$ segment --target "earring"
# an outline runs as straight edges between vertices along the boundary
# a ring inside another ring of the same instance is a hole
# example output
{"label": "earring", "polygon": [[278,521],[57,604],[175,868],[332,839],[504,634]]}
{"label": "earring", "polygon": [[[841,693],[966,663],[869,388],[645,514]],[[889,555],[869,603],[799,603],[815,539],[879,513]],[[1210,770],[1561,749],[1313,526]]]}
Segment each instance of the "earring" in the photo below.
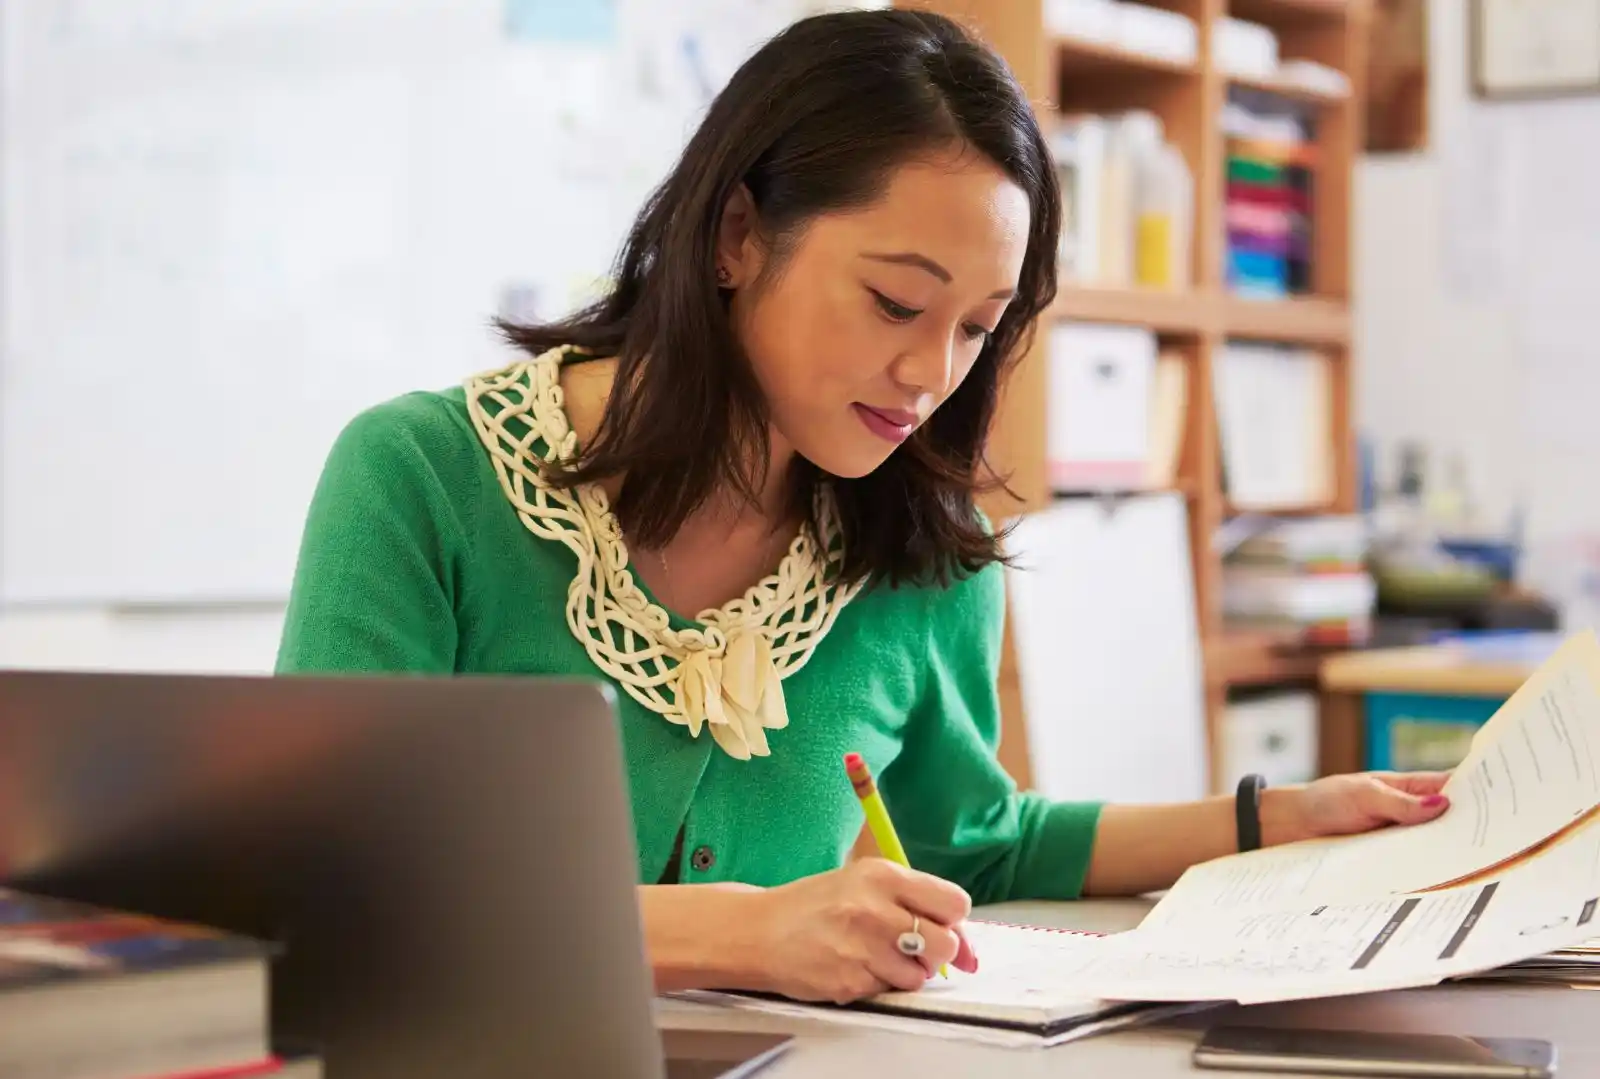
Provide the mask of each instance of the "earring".
{"label": "earring", "polygon": [[732,278],[731,271],[725,266],[718,265],[716,272],[716,278],[717,282],[720,287],[727,288],[731,286]]}

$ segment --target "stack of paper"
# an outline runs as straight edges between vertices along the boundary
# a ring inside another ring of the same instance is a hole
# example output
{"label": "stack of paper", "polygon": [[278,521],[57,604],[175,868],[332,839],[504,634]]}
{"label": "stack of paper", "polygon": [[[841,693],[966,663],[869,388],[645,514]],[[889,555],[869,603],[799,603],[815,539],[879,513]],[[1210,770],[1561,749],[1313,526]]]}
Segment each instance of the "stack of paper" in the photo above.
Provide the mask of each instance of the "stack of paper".
{"label": "stack of paper", "polygon": [[1559,949],[1531,959],[1517,961],[1495,969],[1467,976],[1464,980],[1499,980],[1543,982],[1580,986],[1600,985],[1600,940],[1592,940],[1582,945]]}

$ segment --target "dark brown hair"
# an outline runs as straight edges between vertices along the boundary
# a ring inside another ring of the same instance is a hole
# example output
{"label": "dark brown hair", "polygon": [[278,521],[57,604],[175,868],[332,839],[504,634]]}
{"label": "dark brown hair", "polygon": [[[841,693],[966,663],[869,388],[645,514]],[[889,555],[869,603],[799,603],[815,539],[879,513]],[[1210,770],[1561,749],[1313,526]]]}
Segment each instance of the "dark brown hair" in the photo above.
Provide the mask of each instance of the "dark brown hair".
{"label": "dark brown hair", "polygon": [[716,99],[674,168],[638,215],[618,259],[610,293],[565,320],[541,325],[500,325],[510,341],[535,355],[563,343],[595,355],[619,357],[619,370],[599,430],[573,463],[549,474],[561,486],[624,477],[614,510],[625,533],[640,545],[663,545],[710,495],[724,486],[752,499],[764,477],[750,474],[768,459],[768,420],[762,396],[738,341],[714,275],[722,211],[742,183],[752,195],[774,265],[812,218],[828,212],[861,208],[881,198],[895,167],[956,144],[986,156],[1026,192],[1031,204],[1029,241],[1016,296],[959,389],[880,468],[857,480],[827,476],[808,462],[797,462],[794,507],[815,532],[814,493],[823,482],[832,486],[844,538],[843,580],[940,580],[1000,560],[999,543],[978,518],[974,497],[994,479],[982,458],[1003,368],[1024,346],[1035,319],[1055,298],[1060,196],[1049,154],[1027,98],[999,57],[947,18],[899,9],[820,14],[790,25],[747,60]]}

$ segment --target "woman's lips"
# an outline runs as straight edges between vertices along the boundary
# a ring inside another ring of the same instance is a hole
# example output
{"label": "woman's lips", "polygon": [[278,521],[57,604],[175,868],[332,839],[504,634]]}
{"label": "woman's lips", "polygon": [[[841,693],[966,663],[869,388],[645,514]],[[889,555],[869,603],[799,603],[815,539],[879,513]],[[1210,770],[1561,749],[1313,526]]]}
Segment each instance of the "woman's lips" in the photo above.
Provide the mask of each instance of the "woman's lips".
{"label": "woman's lips", "polygon": [[914,412],[897,409],[879,409],[856,402],[852,407],[868,430],[889,442],[898,444],[908,439],[917,426],[918,418]]}

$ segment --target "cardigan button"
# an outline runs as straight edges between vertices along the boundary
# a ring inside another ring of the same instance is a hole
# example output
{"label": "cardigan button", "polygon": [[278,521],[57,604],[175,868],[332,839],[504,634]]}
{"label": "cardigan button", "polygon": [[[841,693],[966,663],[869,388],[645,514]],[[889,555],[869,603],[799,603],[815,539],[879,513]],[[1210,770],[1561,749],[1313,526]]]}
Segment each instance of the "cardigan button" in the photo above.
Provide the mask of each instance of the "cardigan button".
{"label": "cardigan button", "polygon": [[694,850],[691,856],[691,865],[695,870],[703,872],[708,870],[715,864],[715,856],[711,847],[702,845]]}

